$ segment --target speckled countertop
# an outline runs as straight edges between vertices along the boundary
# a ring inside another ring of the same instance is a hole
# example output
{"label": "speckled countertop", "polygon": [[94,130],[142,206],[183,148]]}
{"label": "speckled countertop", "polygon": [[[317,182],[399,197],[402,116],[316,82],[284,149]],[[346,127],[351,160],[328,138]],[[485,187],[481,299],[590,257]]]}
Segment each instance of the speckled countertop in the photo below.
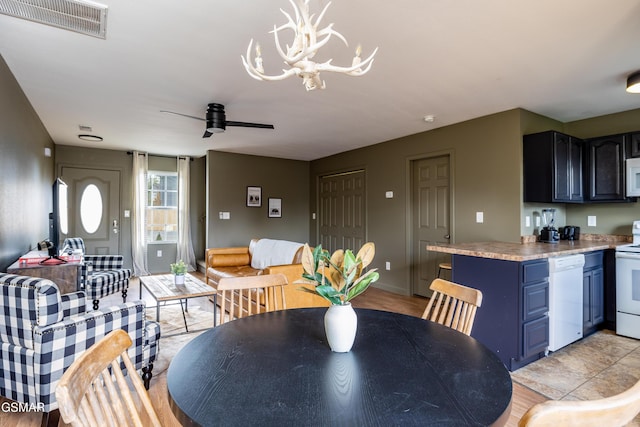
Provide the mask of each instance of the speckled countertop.
{"label": "speckled countertop", "polygon": [[529,243],[491,242],[476,242],[468,243],[427,245],[426,250],[452,254],[513,261],[526,261],[563,255],[567,255],[614,248],[618,245],[626,243],[626,237],[613,236],[609,239],[594,235],[593,239],[584,239],[577,241],[561,241],[556,244],[535,242]]}

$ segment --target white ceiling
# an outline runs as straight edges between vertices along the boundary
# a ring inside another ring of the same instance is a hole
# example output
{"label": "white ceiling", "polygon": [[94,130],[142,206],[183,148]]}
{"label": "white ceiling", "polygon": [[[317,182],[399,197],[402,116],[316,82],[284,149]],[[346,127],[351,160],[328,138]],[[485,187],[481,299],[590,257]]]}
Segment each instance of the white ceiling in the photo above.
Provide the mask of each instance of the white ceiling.
{"label": "white ceiling", "polygon": [[[266,72],[279,75],[282,65],[269,30],[287,21],[279,9],[293,13],[288,0],[257,1],[219,0],[105,0],[108,10],[106,40],[100,39],[0,14],[0,51],[55,143],[123,150],[137,149],[157,154],[202,156],[209,149],[293,159],[310,160],[514,108],[520,107],[564,122],[639,108],[640,96],[625,93],[626,75],[640,69],[640,0],[402,0],[395,2],[376,0],[334,0],[321,24],[330,24],[350,42],[349,48],[334,39],[314,58],[320,62],[333,57],[333,65],[350,65],[355,45],[363,43],[363,56],[380,47],[371,71],[361,78],[323,72],[327,89],[307,93],[297,77],[275,82],[259,82],[248,76],[240,61],[252,37],[261,43]],[[224,103],[228,120],[275,124],[275,130],[228,127],[226,132],[203,140],[204,122],[159,111],[167,110],[203,117],[210,102]],[[91,144],[78,139],[79,125],[87,125],[105,141]],[[327,0],[310,0],[310,10],[319,13]],[[424,123],[423,115],[436,115],[435,123]],[[281,35],[283,42],[291,43],[288,32]]]}

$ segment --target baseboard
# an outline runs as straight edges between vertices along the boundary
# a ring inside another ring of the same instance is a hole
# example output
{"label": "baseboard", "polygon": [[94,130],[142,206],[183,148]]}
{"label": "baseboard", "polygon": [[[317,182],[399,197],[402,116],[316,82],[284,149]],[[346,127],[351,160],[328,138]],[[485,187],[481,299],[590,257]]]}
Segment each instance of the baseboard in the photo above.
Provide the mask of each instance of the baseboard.
{"label": "baseboard", "polygon": [[198,271],[204,274],[206,273],[206,264],[205,260],[198,260],[197,263],[197,267]]}
{"label": "baseboard", "polygon": [[376,282],[375,285],[371,285],[374,287],[382,290],[401,295],[407,296],[411,296],[407,291],[406,289],[396,286],[394,286],[390,284],[386,284],[378,282]]}

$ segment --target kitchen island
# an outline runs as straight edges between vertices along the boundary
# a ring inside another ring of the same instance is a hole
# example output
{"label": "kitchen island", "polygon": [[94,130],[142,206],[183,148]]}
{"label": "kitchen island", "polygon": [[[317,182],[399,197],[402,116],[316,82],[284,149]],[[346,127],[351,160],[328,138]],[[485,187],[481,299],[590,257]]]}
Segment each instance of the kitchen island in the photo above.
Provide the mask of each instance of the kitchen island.
{"label": "kitchen island", "polygon": [[[588,270],[585,264],[585,316],[591,316],[591,312],[603,313],[604,308],[603,301],[604,297],[603,284],[604,275],[603,266],[604,253],[615,246],[615,242],[604,240],[581,240],[571,242],[563,241],[555,244],[543,243],[478,242],[468,243],[427,245],[426,250],[452,254],[452,281],[481,290],[483,294],[483,304],[478,310],[471,335],[494,351],[509,370],[515,370],[544,356],[549,344],[549,275],[548,258],[552,257],[583,253],[589,261]],[[593,329],[604,320],[604,314],[588,324]]]}

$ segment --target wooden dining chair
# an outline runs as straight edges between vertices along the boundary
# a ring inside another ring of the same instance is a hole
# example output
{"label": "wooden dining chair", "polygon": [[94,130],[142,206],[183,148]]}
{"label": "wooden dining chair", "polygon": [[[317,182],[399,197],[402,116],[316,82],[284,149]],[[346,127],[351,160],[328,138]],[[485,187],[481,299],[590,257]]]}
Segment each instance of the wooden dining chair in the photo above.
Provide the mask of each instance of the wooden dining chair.
{"label": "wooden dining chair", "polygon": [[220,324],[224,323],[226,318],[225,314],[229,312],[229,320],[259,313],[286,309],[286,303],[284,291],[284,286],[288,285],[288,280],[284,274],[271,274],[264,275],[237,277],[221,278],[217,286],[218,300],[221,301],[220,306]]}
{"label": "wooden dining chair", "polygon": [[[135,368],[126,351],[132,344],[132,340],[124,330],[118,328],[93,345],[75,361],[62,376],[55,392],[59,407],[60,414],[65,422],[75,427],[104,425],[109,426],[161,426],[141,378],[135,374]],[[127,369],[129,382],[125,377],[121,368],[121,361]],[[129,383],[133,384],[133,389],[129,388]]]}
{"label": "wooden dining chair", "polygon": [[603,426],[612,427],[626,426],[640,413],[640,380],[634,386],[619,394],[606,398],[587,401],[547,401],[535,405],[526,412],[519,422],[519,427],[549,427],[553,426],[574,427],[599,427]]}
{"label": "wooden dining chair", "polygon": [[481,307],[482,295],[481,291],[454,283],[446,280],[435,278],[429,287],[433,293],[421,318],[439,323],[470,336],[477,309],[477,307]]}

